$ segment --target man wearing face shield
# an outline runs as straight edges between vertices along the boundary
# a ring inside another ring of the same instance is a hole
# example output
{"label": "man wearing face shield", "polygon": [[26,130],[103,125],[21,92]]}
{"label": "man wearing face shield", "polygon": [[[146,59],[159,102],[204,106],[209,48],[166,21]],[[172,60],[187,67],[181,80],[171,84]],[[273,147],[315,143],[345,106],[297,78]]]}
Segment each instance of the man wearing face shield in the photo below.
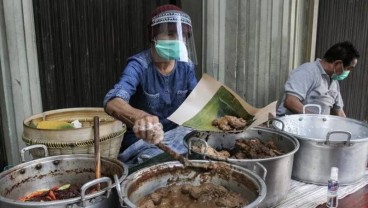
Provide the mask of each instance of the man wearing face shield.
{"label": "man wearing face shield", "polygon": [[284,95],[277,111],[277,116],[282,116],[290,114],[296,114],[303,113],[303,106],[307,104],[314,104],[309,107],[305,108],[305,113],[319,113],[318,105],[321,109],[321,114],[334,115],[345,117],[346,116],[343,109],[343,101],[340,92],[340,87],[338,81],[345,79],[358,63],[359,53],[350,42],[345,41],[336,44],[327,50],[323,58],[310,63],[306,63],[293,70],[285,84],[284,91]]}
{"label": "man wearing face shield", "polygon": [[153,144],[161,142],[168,146],[179,154],[184,154],[187,150],[183,143],[183,137],[192,130],[191,129],[177,125],[167,119],[184,101],[197,84],[195,73],[196,55],[194,46],[192,26],[190,17],[175,5],[164,5],[156,8],[152,13],[150,22],[148,26],[149,36],[151,44],[151,48],[129,58],[118,83],[107,93],[104,99],[104,106],[107,113],[127,124],[128,128],[122,142],[121,150],[118,159],[130,166],[136,165],[163,152]]}

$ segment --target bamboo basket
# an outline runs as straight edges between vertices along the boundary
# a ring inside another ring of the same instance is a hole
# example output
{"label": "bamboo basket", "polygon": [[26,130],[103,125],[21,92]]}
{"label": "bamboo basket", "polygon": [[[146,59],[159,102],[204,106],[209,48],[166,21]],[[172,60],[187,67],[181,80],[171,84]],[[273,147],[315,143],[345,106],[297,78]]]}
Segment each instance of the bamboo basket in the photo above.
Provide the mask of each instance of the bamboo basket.
{"label": "bamboo basket", "polygon": [[[56,155],[77,154],[94,154],[94,139],[93,120],[94,116],[98,116],[100,121],[99,130],[100,146],[101,156],[116,159],[118,155],[123,137],[126,130],[126,125],[105,113],[103,108],[68,108],[64,109],[61,109],[49,111],[34,115],[24,120],[23,125],[24,128],[22,138],[26,145],[43,144],[47,146],[50,156]],[[68,129],[37,129],[34,124],[42,120],[55,121],[60,121],[71,122],[77,119],[82,124],[82,128]],[[33,149],[30,152],[34,158],[39,158],[44,156],[44,153],[42,149]]]}

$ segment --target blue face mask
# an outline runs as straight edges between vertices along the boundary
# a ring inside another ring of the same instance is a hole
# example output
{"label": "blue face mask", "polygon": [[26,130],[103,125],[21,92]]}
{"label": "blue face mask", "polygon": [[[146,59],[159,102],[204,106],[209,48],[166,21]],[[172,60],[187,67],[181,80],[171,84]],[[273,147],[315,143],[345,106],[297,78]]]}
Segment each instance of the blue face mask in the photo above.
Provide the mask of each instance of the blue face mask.
{"label": "blue face mask", "polygon": [[331,77],[332,80],[343,80],[348,77],[348,76],[350,72],[351,71],[345,71],[343,68],[343,72],[339,75],[338,75],[334,72],[332,76]]}
{"label": "blue face mask", "polygon": [[157,53],[162,59],[169,60],[173,60],[188,61],[188,53],[184,42],[179,40],[157,40],[155,46]]}

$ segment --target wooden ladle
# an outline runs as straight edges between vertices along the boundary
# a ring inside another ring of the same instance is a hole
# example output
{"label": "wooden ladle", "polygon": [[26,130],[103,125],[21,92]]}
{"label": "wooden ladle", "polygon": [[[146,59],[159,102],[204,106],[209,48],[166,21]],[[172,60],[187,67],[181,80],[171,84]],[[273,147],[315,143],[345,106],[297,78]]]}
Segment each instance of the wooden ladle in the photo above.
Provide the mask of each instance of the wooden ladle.
{"label": "wooden ladle", "polygon": [[[177,160],[183,164],[185,168],[186,167],[195,167],[199,168],[212,169],[216,168],[216,165],[212,164],[213,163],[205,164],[195,164],[190,161],[185,157],[183,155],[179,154],[161,142],[155,144],[157,147],[166,153],[170,155],[173,159]],[[122,115],[117,116],[125,119],[124,120],[132,126],[134,126],[134,123]]]}
{"label": "wooden ladle", "polygon": [[[161,142],[158,143],[154,145],[156,145],[156,146],[166,153],[170,155],[173,159],[177,160],[183,164],[185,166],[190,166],[190,163],[188,159],[182,155],[179,154],[173,150],[172,149]],[[127,122],[132,126],[134,126],[134,123],[122,115],[119,115],[119,117],[124,118],[126,122]]]}
{"label": "wooden ladle", "polygon": [[[98,116],[94,116],[93,122],[94,130],[94,146],[95,164],[95,173],[96,179],[100,178],[101,176],[101,169],[100,152],[100,146],[99,129],[99,118]],[[97,190],[101,189],[100,188],[99,184],[97,187]]]}

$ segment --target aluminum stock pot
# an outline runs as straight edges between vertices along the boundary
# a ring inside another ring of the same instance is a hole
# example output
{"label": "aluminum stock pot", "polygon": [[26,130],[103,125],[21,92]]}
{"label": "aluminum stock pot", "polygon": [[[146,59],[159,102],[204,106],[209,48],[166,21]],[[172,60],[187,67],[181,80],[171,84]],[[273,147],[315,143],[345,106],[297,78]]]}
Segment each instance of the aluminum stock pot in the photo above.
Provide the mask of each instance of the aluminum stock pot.
{"label": "aluminum stock pot", "polygon": [[[74,154],[72,155],[63,155],[47,157],[42,158],[22,163],[12,168],[5,171],[0,174],[0,207],[13,208],[75,208],[79,207],[98,208],[116,208],[120,207],[118,196],[114,187],[118,183],[113,183],[114,175],[120,183],[125,179],[128,173],[128,168],[122,163],[117,160],[108,158],[101,157],[101,178],[95,180],[95,162],[94,155],[88,154]],[[43,202],[23,202],[18,199],[38,190],[46,189],[47,190],[56,186],[64,185],[65,184],[84,184],[81,188],[81,196],[64,200],[59,200]],[[101,190],[90,194],[86,194],[86,190],[101,183]],[[45,156],[48,155],[46,146],[42,145],[33,145],[22,150],[22,158],[24,161],[24,151],[37,147],[43,147],[46,153]]]}
{"label": "aluminum stock pot", "polygon": [[[224,161],[244,167],[249,168],[249,164],[259,163],[267,169],[267,174],[265,181],[267,188],[267,193],[266,197],[258,207],[272,207],[285,198],[289,190],[289,186],[291,181],[291,176],[294,154],[299,150],[299,143],[297,139],[283,132],[271,128],[255,127],[239,133],[200,132],[193,132],[185,136],[184,143],[188,148],[188,153],[193,157],[199,157],[202,159],[208,159]],[[272,141],[284,154],[274,157],[259,159],[244,159],[224,158],[220,158],[210,154],[194,152],[192,149],[192,145],[196,143],[200,144],[203,143],[217,150],[222,149],[230,150],[234,148],[237,139],[252,139],[257,138],[265,142]]]}
{"label": "aluminum stock pot", "polygon": [[[181,163],[177,162],[168,162],[159,164],[139,170],[129,175],[122,183],[122,198],[126,206],[132,208],[137,206],[137,202],[144,197],[153,192],[157,189],[162,187],[166,187],[173,182],[177,185],[186,184],[199,185],[203,182],[209,182],[217,185],[221,185],[232,191],[242,194],[250,204],[243,206],[248,208],[258,207],[258,205],[264,198],[266,194],[266,186],[263,180],[253,172],[239,166],[221,162],[215,162],[231,169],[227,172],[223,171],[217,171],[216,174],[212,174],[208,175],[204,169],[198,168],[184,167]],[[191,160],[191,164],[208,164],[208,161],[200,160]]]}
{"label": "aluminum stock pot", "polygon": [[338,177],[340,184],[345,185],[353,183],[360,179],[364,176],[367,164],[368,146],[368,124],[352,119],[331,115],[309,114],[293,114],[273,119],[272,124],[274,127],[296,137],[300,143],[300,149],[295,155],[292,176],[294,179],[309,183],[326,185],[330,175],[330,171],[331,167],[339,167]]}

